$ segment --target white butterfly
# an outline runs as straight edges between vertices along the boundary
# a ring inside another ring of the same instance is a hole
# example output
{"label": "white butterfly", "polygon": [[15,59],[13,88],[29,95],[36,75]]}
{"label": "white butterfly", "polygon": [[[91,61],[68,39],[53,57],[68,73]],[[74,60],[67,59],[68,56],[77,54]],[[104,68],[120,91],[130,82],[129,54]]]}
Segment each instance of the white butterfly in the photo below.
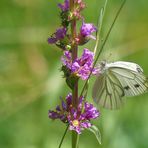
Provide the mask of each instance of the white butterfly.
{"label": "white butterfly", "polygon": [[95,102],[105,108],[112,109],[116,109],[120,107],[123,104],[124,100],[124,96],[134,96],[142,94],[148,90],[148,81],[146,77],[145,77],[143,73],[143,69],[138,65],[134,63],[128,62],[119,61],[111,63],[101,62],[100,67],[101,72],[98,76],[93,87],[92,96]]}

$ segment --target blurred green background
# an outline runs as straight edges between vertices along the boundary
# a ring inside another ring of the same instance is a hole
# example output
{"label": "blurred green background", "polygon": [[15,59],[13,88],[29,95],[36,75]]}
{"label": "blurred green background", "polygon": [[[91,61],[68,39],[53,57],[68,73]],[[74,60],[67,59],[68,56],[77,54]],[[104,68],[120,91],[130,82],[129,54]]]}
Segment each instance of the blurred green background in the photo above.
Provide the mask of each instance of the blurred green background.
{"label": "blurred green background", "polygon": [[[59,49],[54,46],[47,45],[47,37],[54,32],[60,23],[60,19],[58,18],[59,10],[56,6],[58,2],[63,2],[56,0],[1,0],[0,3],[0,148],[57,148],[66,125],[60,123],[59,121],[52,121],[48,119],[48,108],[53,109],[59,101],[59,96],[65,96],[69,91],[62,77],[62,72],[59,71],[60,67],[60,59],[61,53]],[[106,110],[101,108],[101,116],[98,121],[93,122],[100,128],[102,135],[102,145],[99,146],[94,136],[86,131],[83,132],[80,138],[80,148],[99,148],[148,148],[148,94],[144,94],[137,97],[127,99],[127,103],[122,109],[115,111]],[[120,15],[113,29],[101,58],[111,61],[121,60],[132,61],[142,66],[146,75],[148,75],[148,0],[128,0]],[[87,7],[83,13],[86,18],[86,22],[91,22],[96,23],[98,12],[103,4],[104,0],[85,0]],[[103,35],[106,33],[121,2],[121,0],[109,0],[109,1],[103,27]],[[70,133],[69,131],[63,144],[63,148],[69,148],[71,143]],[[94,47],[94,41],[91,41],[84,46],[90,48]],[[91,102],[91,87],[90,85],[89,97]]]}

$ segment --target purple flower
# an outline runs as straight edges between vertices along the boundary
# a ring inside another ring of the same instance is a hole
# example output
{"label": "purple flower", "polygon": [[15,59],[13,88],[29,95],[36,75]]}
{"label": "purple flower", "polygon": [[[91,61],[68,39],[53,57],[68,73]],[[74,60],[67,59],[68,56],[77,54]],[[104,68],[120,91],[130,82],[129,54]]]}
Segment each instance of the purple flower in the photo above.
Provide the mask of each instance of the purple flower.
{"label": "purple flower", "polygon": [[55,44],[56,42],[61,40],[64,39],[65,35],[66,37],[67,29],[65,27],[57,29],[55,33],[49,38],[48,39],[48,43],[51,44]]}
{"label": "purple flower", "polygon": [[95,109],[97,108],[94,108],[93,104],[91,104],[87,102],[85,102],[85,108],[84,106],[85,111],[84,109],[84,115],[83,113],[84,118],[89,120],[89,119],[93,118],[94,119],[98,117],[99,116],[99,112]]}
{"label": "purple flower", "polygon": [[72,103],[72,95],[73,94],[69,93],[66,98],[66,102],[61,99],[61,105],[58,105],[55,110],[56,111],[49,110],[48,114],[49,118],[54,119],[52,120],[59,119],[63,122],[66,123],[67,121],[67,115],[70,110]]}
{"label": "purple flower", "polygon": [[97,118],[100,114],[96,108],[91,104],[87,102],[83,102],[83,98],[84,100],[83,96],[82,98],[80,98],[77,110],[73,110],[72,113],[73,114],[68,114],[67,119],[68,117],[68,121],[70,125],[69,128],[71,130],[75,130],[78,134],[82,133],[80,132],[86,128],[89,128],[93,125],[90,122],[91,119],[93,119]]}
{"label": "purple flower", "polygon": [[89,23],[84,23],[84,21],[83,21],[80,31],[81,36],[85,37],[89,37],[93,39],[95,39],[95,37],[91,35],[92,33],[97,31],[97,29],[93,24]]}
{"label": "purple flower", "polygon": [[79,45],[83,45],[89,41],[91,39],[95,39],[93,40],[97,39],[92,35],[92,33],[97,31],[97,29],[93,24],[89,23],[84,23],[84,20],[80,29],[80,32],[78,36],[77,41]]}
{"label": "purple flower", "polygon": [[93,58],[94,56],[93,52],[91,52],[87,49],[84,49],[83,53],[81,58],[77,59],[73,62],[72,67],[71,69],[73,73],[77,73],[75,74],[80,77],[84,80],[86,80],[88,77],[90,73],[90,72],[92,69]]}
{"label": "purple flower", "polygon": [[65,52],[64,55],[61,60],[62,60],[63,65],[64,65],[71,70],[71,73],[74,74],[79,77],[83,80],[86,80],[88,77],[91,71],[93,72],[91,73],[95,75],[99,73],[99,69],[95,68],[93,68],[94,53],[88,50],[89,49],[84,49],[83,53],[81,58],[79,58],[75,59],[72,63],[71,55],[72,54],[68,51]]}
{"label": "purple flower", "polygon": [[65,51],[64,54],[65,55],[61,57],[61,62],[62,60],[63,65],[70,69],[71,69],[72,61],[71,52],[69,51]]}
{"label": "purple flower", "polygon": [[56,119],[60,119],[62,122],[70,124],[69,125],[69,130],[75,130],[79,135],[81,132],[81,131],[92,126],[92,124],[90,122],[91,119],[95,119],[95,118],[99,117],[100,114],[98,110],[91,104],[87,102],[84,102],[84,98],[83,97],[79,98],[79,102],[77,108],[74,108],[72,105],[72,95],[70,92],[67,96],[65,101],[63,100],[61,101],[61,105],[59,105],[57,106],[55,111],[53,111],[49,110],[48,117],[54,120]]}
{"label": "purple flower", "polygon": [[69,9],[69,0],[65,0],[64,3],[65,4],[58,4],[58,7],[63,11],[68,11]]}
{"label": "purple flower", "polygon": [[92,125],[88,120],[84,121],[86,120],[81,120],[81,117],[78,118],[78,117],[77,113],[73,113],[75,114],[75,119],[74,117],[71,121],[71,116],[68,117],[69,122],[70,126],[69,125],[69,130],[74,130],[79,134],[81,134],[81,131],[85,129],[86,128],[90,128]]}
{"label": "purple flower", "polygon": [[56,31],[55,35],[58,41],[59,40],[60,40],[64,38],[67,32],[67,29],[63,27],[63,28],[56,29],[58,30]]}

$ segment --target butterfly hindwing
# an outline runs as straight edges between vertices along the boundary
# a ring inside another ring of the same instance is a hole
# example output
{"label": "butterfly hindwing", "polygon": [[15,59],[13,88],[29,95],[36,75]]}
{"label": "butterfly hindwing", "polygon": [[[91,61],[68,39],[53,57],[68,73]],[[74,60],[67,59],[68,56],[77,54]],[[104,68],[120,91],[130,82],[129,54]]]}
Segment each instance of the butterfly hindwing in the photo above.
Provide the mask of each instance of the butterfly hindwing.
{"label": "butterfly hindwing", "polygon": [[116,80],[116,77],[112,75],[105,75],[101,74],[97,79],[94,85],[93,90],[93,97],[95,102],[100,105],[106,108],[111,109],[115,109],[120,107],[123,103],[124,102],[122,97],[124,96],[124,92],[122,88],[121,84],[117,78]]}

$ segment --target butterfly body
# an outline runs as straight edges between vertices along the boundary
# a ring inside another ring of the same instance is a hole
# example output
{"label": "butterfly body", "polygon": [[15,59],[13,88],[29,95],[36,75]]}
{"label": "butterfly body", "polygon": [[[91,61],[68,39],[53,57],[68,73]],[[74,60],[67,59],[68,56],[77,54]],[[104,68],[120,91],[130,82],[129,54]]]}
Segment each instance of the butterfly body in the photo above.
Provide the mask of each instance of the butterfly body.
{"label": "butterfly body", "polygon": [[100,74],[97,78],[93,87],[93,90],[92,94],[94,101],[98,104],[106,108],[111,109],[116,109],[120,107],[123,103],[125,101],[124,96],[136,96],[142,94],[148,90],[148,81],[146,77],[145,77],[143,73],[143,69],[137,64],[130,62],[119,61],[115,62],[109,63],[103,61],[100,65]]}

